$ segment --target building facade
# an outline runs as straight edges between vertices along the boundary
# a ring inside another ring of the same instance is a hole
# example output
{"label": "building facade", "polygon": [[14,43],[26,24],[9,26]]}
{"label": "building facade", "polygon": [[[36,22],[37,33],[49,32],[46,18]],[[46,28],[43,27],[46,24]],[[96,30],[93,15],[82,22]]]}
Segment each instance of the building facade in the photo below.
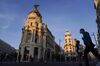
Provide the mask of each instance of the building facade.
{"label": "building facade", "polygon": [[0,53],[7,53],[5,54],[15,53],[16,52],[15,48],[10,45],[4,41],[0,39]]}
{"label": "building facade", "polygon": [[5,62],[12,61],[16,61],[17,53],[16,54],[16,49],[4,41],[0,39],[0,62]]}
{"label": "building facade", "polygon": [[50,61],[54,59],[52,57],[53,55],[56,51],[55,50],[56,47],[54,47],[58,44],[55,42],[55,37],[53,36],[51,32],[48,28],[46,24],[42,22],[42,17],[37,7],[38,7],[38,5],[34,5],[34,9],[30,12],[29,11],[28,16],[25,23],[24,27],[22,29],[22,37],[21,42],[19,46],[19,50],[17,59],[21,61],[30,61],[32,60],[37,61],[41,60],[46,61]]}
{"label": "building facade", "polygon": [[[96,20],[97,26],[98,32],[97,30],[98,34],[97,33],[98,41],[98,49],[100,50],[100,0],[94,0],[94,6],[96,11],[97,19]],[[98,52],[100,53],[100,51]]]}
{"label": "building facade", "polygon": [[68,31],[66,31],[64,37],[64,48],[65,56],[65,60],[72,60],[73,57],[74,59],[77,55],[76,51],[76,47],[75,40],[73,40],[70,32]]}

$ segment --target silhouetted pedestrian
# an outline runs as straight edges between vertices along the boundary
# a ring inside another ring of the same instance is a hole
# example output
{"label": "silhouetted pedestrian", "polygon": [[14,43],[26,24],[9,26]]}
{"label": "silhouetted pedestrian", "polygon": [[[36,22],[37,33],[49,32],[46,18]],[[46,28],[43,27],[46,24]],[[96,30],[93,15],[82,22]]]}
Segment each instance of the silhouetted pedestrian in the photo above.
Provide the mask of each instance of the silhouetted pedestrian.
{"label": "silhouetted pedestrian", "polygon": [[80,41],[79,40],[75,40],[76,42],[76,50],[79,55],[79,51]]}
{"label": "silhouetted pedestrian", "polygon": [[78,56],[79,66],[82,66],[81,59],[82,61],[82,50],[81,52],[82,49],[80,43],[80,41],[79,40],[75,40],[76,42],[76,49]]}
{"label": "silhouetted pedestrian", "polygon": [[87,66],[89,66],[88,56],[87,56],[90,51],[98,58],[99,58],[99,54],[98,53],[94,48],[95,45],[94,45],[88,32],[86,31],[82,28],[81,30],[80,28],[80,33],[84,36],[82,38],[85,45],[86,46],[84,52],[84,57],[86,65]]}
{"label": "silhouetted pedestrian", "polygon": [[0,58],[0,62],[3,62],[4,56],[3,52],[2,54],[1,52]]}

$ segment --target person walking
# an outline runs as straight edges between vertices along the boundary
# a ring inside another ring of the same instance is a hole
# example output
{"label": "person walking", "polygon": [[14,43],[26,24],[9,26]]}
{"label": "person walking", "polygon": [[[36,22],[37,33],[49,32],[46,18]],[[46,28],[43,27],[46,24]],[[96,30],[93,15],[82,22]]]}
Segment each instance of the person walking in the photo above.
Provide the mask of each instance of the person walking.
{"label": "person walking", "polygon": [[90,36],[88,32],[86,31],[84,30],[86,29],[81,28],[80,30],[80,34],[84,35],[83,36],[82,39],[86,47],[85,48],[84,53],[84,57],[86,65],[87,66],[89,66],[89,62],[88,57],[89,52],[92,52],[94,56],[95,55],[99,60],[100,58],[100,56],[96,50],[94,49],[95,45],[94,45]]}
{"label": "person walking", "polygon": [[81,64],[82,58],[82,49],[83,49],[80,44],[80,41],[79,40],[75,40],[76,42],[76,51],[78,55],[79,66],[82,66],[82,62]]}

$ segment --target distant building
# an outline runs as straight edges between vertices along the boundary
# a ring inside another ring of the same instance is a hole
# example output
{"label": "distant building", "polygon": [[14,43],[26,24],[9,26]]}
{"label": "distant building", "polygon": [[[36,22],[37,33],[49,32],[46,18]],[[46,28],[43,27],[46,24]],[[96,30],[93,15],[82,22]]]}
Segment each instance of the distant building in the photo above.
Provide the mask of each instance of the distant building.
{"label": "distant building", "polygon": [[12,61],[16,61],[17,55],[15,48],[10,45],[4,41],[0,39],[0,62],[6,62],[10,61],[8,62]]}
{"label": "distant building", "polygon": [[74,41],[72,38],[72,36],[70,32],[68,31],[66,31],[64,37],[64,46],[65,58],[66,60],[70,60],[75,57],[77,56],[76,49],[75,39]]}
{"label": "distant building", "polygon": [[16,53],[18,54],[19,53],[19,49],[16,49]]}
{"label": "distant building", "polygon": [[25,22],[25,24],[23,28],[22,29],[22,37],[21,42],[19,46],[18,59],[20,59],[20,61],[30,61],[32,60],[37,61],[41,60],[46,61],[50,61],[54,59],[52,57],[54,53],[59,53],[59,47],[57,43],[55,42],[55,38],[52,34],[50,30],[48,28],[46,24],[42,22],[42,17],[39,11],[38,10],[38,5],[34,5],[34,9],[30,12],[29,11],[28,16]]}
{"label": "distant building", "polygon": [[3,53],[8,54],[16,52],[15,48],[10,45],[4,41],[0,39],[0,54]]}
{"label": "distant building", "polygon": [[[96,10],[97,19],[96,20],[97,26],[98,32],[97,30],[98,34],[97,36],[98,38],[98,42],[99,46],[98,44],[99,49],[98,47],[99,51],[100,49],[100,0],[94,0],[94,6]],[[100,51],[98,52],[100,53]]]}

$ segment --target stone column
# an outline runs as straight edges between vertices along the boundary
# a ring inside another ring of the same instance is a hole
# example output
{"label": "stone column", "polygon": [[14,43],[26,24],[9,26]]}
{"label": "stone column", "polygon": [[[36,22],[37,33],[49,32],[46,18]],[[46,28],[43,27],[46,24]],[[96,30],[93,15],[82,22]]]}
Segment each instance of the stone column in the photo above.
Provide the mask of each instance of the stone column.
{"label": "stone column", "polygon": [[38,42],[41,43],[41,32],[38,32],[39,39]]}
{"label": "stone column", "polygon": [[[31,58],[32,58],[34,57],[34,47],[31,46],[30,48],[29,57],[28,61],[29,60],[30,62]],[[30,59],[30,55],[31,57]]]}
{"label": "stone column", "polygon": [[28,61],[30,61],[30,57],[32,52],[32,46],[30,45],[28,57]]}
{"label": "stone column", "polygon": [[34,33],[32,31],[31,36],[30,42],[33,42]]}
{"label": "stone column", "polygon": [[19,62],[20,53],[20,49],[17,54],[17,60],[15,61]]}
{"label": "stone column", "polygon": [[34,32],[33,42],[35,42],[36,34],[36,29]]}
{"label": "stone column", "polygon": [[24,42],[24,32],[22,32],[21,43]]}
{"label": "stone column", "polygon": [[27,31],[26,29],[23,37],[23,41],[26,42],[27,35]]}
{"label": "stone column", "polygon": [[52,51],[50,51],[50,61],[52,61]]}
{"label": "stone column", "polygon": [[41,56],[41,48],[39,46],[38,51],[38,60],[40,60]]}
{"label": "stone column", "polygon": [[46,32],[43,36],[43,60],[45,60],[45,56],[46,48]]}
{"label": "stone column", "polygon": [[34,56],[34,47],[31,47],[30,53],[33,58]]}
{"label": "stone column", "polygon": [[21,52],[20,50],[21,54],[21,63],[23,61],[24,55],[24,47],[21,47]]}

